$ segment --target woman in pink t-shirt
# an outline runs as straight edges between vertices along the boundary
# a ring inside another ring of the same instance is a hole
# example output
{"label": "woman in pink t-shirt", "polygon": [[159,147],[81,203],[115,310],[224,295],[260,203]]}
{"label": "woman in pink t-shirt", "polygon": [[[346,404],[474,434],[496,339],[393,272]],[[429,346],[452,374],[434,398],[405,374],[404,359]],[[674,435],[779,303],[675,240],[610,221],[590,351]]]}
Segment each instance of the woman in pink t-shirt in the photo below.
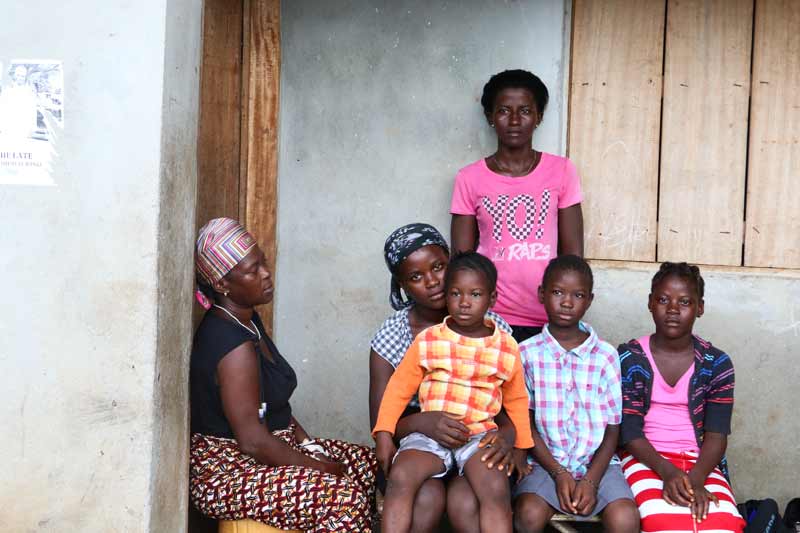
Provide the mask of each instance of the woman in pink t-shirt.
{"label": "woman in pink t-shirt", "polygon": [[583,255],[583,223],[581,207],[582,194],[576,168],[567,158],[537,151],[532,148],[532,135],[542,120],[548,100],[548,90],[536,75],[523,70],[508,70],[492,76],[484,88],[481,101],[487,121],[497,134],[497,149],[495,153],[460,170],[456,177],[451,205],[452,223],[451,230],[453,251],[475,250],[493,260],[498,271],[497,302],[493,309],[512,325],[514,338],[520,342],[540,332],[546,320],[545,312],[536,295],[545,268],[551,258],[563,254]]}

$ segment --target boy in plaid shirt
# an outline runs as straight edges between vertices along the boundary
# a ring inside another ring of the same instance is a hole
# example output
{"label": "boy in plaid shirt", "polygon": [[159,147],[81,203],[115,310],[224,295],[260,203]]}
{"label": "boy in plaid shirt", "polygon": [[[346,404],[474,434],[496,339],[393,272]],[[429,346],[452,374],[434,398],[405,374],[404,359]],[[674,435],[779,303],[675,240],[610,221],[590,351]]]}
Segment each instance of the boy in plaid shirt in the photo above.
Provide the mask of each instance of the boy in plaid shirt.
{"label": "boy in plaid shirt", "polygon": [[[601,340],[589,325],[580,321],[592,303],[593,276],[589,265],[579,256],[567,255],[550,260],[537,293],[547,313],[548,323],[540,333],[519,345],[529,397],[532,437],[536,445],[532,451],[534,467],[515,487],[515,524],[519,532],[542,532],[556,511],[572,515],[578,521],[602,513],[605,532],[639,532],[638,511],[615,454],[622,414],[620,366],[617,352],[612,346]],[[525,469],[526,454],[515,451],[515,461],[520,469]]]}
{"label": "boy in plaid shirt", "polygon": [[[497,430],[494,418],[503,406],[516,429],[516,447],[524,450],[533,446],[527,408],[528,401],[516,340],[484,316],[496,299],[497,271],[490,260],[479,254],[472,252],[458,255],[451,260],[445,277],[445,291],[449,315],[441,324],[428,328],[418,335],[387,385],[373,433],[376,440],[378,460],[389,476],[381,529],[386,533],[406,532],[410,530],[413,501],[419,488],[427,478],[444,476],[454,465],[467,478],[478,499],[481,531],[512,532],[512,524],[508,470],[487,468],[475,453],[481,440],[486,434]],[[412,433],[401,440],[398,451],[392,439],[397,421],[411,398],[417,391],[422,411],[443,411],[460,420],[469,430],[469,441],[459,448],[451,450],[420,433]]]}

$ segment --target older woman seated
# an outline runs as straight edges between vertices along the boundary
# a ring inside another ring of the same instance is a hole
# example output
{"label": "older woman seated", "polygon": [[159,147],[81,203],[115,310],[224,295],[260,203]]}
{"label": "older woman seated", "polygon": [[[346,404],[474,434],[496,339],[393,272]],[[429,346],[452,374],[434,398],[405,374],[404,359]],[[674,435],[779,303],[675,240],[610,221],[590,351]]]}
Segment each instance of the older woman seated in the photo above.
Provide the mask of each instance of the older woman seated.
{"label": "older woman seated", "polygon": [[251,235],[233,219],[213,219],[201,229],[197,242],[196,265],[199,286],[198,299],[207,311],[196,333],[191,358],[191,382],[192,422],[190,489],[193,502],[201,512],[216,519],[229,520],[251,518],[281,529],[296,529],[312,532],[370,532],[376,461],[371,449],[345,442],[311,437],[293,415],[289,400],[297,384],[296,374],[268,336],[254,307],[272,301],[273,286],[264,255]]}

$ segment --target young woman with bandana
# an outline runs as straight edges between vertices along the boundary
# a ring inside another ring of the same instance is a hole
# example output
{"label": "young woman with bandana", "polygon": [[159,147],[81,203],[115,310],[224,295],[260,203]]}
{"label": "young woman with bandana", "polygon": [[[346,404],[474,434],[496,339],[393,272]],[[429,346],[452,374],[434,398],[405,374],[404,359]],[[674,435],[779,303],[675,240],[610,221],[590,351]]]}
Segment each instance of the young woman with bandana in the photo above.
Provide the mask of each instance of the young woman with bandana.
{"label": "young woman with bandana", "polygon": [[[447,314],[444,279],[449,257],[449,248],[446,241],[436,229],[428,224],[414,223],[398,228],[387,238],[384,248],[384,257],[391,276],[390,302],[395,312],[386,319],[371,341],[370,360],[370,427],[374,427],[383,395],[389,380],[418,333],[431,326],[441,323]],[[418,491],[413,508],[412,531],[419,532],[437,531],[446,506],[448,517],[454,529],[462,533],[479,531],[478,501],[465,477],[456,476],[444,482],[440,479],[428,479]],[[395,436],[398,440],[412,432],[420,432],[451,449],[459,447],[467,441],[469,434],[464,424],[439,412],[420,413],[419,404],[414,398],[397,425]],[[501,431],[489,434],[480,446],[488,449],[482,458],[489,466],[507,470],[512,467],[511,452],[515,438],[514,426],[502,412],[496,419]],[[511,332],[510,326],[498,315],[489,310],[488,314],[503,331]],[[379,488],[383,489],[384,479],[379,471]]]}
{"label": "young woman with bandana", "polygon": [[281,529],[297,529],[309,532],[370,532],[376,465],[375,455],[369,448],[335,440],[312,438],[294,417],[289,400],[297,384],[296,374],[268,336],[254,307],[272,301],[273,286],[264,255],[251,235],[233,219],[213,219],[201,229],[196,248],[196,266],[199,288],[198,299],[207,311],[196,333],[192,350],[190,375],[192,428],[190,479],[190,492],[193,503],[203,513],[213,518],[227,520],[254,519]]}

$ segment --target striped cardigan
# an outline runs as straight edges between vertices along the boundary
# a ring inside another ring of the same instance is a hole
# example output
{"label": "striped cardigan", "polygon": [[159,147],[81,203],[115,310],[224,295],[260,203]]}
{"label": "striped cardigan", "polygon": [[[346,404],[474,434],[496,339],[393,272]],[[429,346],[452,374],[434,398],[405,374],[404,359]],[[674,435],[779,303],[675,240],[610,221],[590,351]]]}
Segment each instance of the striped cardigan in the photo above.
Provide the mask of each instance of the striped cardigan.
{"label": "striped cardigan", "polygon": [[[694,370],[689,386],[689,415],[695,431],[698,447],[702,446],[703,437],[706,431],[730,435],[731,418],[733,408],[735,379],[733,365],[729,356],[698,336],[694,336],[694,353],[695,357]],[[620,444],[624,445],[637,438],[644,438],[644,417],[649,410],[653,379],[653,370],[647,357],[638,341],[632,340],[619,346],[618,351],[620,356],[623,408],[620,439]],[[726,462],[724,458],[719,467],[727,478],[728,474]]]}

